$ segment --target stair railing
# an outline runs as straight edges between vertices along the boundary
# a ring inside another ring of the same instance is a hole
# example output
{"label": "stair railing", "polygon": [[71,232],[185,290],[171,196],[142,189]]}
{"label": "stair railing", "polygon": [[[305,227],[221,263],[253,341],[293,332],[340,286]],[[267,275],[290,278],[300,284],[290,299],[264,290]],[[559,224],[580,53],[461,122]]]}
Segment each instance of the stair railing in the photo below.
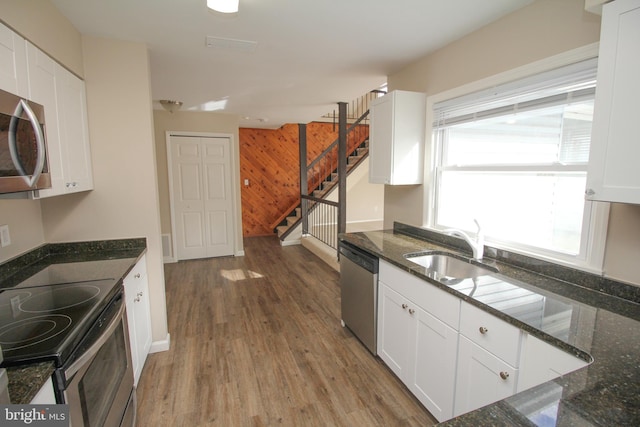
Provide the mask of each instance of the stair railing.
{"label": "stair railing", "polygon": [[[321,195],[329,184],[338,178],[337,172],[339,157],[338,153],[340,137],[338,137],[321,153],[310,163],[302,169],[306,170],[308,189],[310,195],[317,191],[316,195]],[[369,110],[366,110],[346,131],[346,145],[347,153],[345,158],[353,154],[368,137],[369,131],[368,125],[362,123],[368,118]]]}
{"label": "stair railing", "polygon": [[[309,165],[305,165],[307,156],[306,149],[306,125],[300,125],[300,143],[301,175],[300,179],[302,216],[302,234],[312,236],[338,251],[338,234],[346,231],[346,179],[348,167],[347,162],[347,157],[355,152],[368,137],[368,126],[361,124],[369,115],[368,110],[357,119],[351,126],[347,129],[347,103],[339,103],[339,137],[331,144],[313,161]],[[338,188],[338,202],[329,201],[324,198],[337,182]]]}

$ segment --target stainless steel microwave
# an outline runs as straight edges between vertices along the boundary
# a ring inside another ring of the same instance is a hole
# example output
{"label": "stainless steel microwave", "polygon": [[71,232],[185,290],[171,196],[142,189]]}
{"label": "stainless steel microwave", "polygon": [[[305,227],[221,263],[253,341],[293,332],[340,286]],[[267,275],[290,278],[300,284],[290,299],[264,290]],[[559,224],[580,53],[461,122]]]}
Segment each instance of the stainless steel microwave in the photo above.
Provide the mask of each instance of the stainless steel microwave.
{"label": "stainless steel microwave", "polygon": [[24,99],[0,89],[0,193],[11,193],[42,189],[51,187],[51,178],[49,173],[45,132],[44,108],[40,105]]}

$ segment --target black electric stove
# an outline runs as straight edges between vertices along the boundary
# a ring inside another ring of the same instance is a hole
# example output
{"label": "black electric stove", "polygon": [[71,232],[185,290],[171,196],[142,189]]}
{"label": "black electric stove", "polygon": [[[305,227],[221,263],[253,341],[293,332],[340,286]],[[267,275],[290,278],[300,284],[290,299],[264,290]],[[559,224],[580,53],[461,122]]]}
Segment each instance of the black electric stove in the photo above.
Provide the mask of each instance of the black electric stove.
{"label": "black electric stove", "polygon": [[93,264],[81,263],[55,264],[44,269],[18,284],[0,292],[0,343],[3,359],[1,366],[12,366],[29,363],[51,360],[60,368],[104,309],[115,296],[122,291],[122,281],[108,277],[106,265],[98,263]]}

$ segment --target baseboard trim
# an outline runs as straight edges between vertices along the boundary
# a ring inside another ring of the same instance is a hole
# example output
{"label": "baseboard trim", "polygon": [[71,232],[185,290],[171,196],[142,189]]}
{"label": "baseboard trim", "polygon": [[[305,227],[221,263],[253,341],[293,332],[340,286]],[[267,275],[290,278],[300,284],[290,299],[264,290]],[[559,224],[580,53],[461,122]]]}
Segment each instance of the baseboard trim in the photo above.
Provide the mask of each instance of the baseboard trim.
{"label": "baseboard trim", "polygon": [[281,240],[280,242],[281,246],[286,246],[299,245],[302,243],[300,239],[296,240],[284,241]]}
{"label": "baseboard trim", "polygon": [[170,348],[170,335],[168,332],[164,340],[152,342],[151,346],[150,347],[149,353],[155,353],[159,352],[168,351]]}

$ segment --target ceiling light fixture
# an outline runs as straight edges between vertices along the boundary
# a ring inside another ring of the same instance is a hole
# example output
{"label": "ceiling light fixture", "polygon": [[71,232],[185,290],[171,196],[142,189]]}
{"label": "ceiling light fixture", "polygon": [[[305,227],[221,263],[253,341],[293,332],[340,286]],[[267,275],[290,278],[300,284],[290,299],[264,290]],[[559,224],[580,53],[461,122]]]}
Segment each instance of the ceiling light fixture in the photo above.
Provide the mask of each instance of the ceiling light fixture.
{"label": "ceiling light fixture", "polygon": [[171,113],[181,108],[184,102],[172,100],[159,100],[159,102],[165,110]]}
{"label": "ceiling light fixture", "polygon": [[215,11],[223,13],[238,13],[239,0],[207,0],[207,7]]}

